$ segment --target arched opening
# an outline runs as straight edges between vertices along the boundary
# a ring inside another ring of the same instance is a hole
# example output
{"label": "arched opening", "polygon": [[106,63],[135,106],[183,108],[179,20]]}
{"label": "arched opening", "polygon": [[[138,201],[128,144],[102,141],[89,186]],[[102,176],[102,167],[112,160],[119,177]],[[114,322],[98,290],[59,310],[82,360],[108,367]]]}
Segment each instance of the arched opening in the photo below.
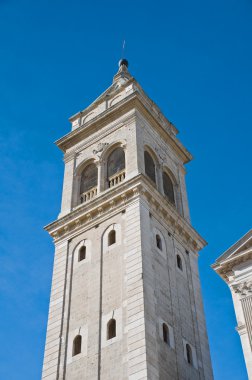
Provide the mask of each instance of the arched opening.
{"label": "arched opening", "polygon": [[145,173],[156,185],[156,170],[154,161],[151,156],[146,150],[144,153],[145,172]]}
{"label": "arched opening", "polygon": [[164,322],[162,326],[163,330],[163,341],[169,345],[170,345],[169,334],[169,329],[168,327]]}
{"label": "arched opening", "polygon": [[157,233],[156,238],[156,244],[157,248],[161,250],[162,252],[162,242],[161,238]]}
{"label": "arched opening", "polygon": [[181,257],[180,257],[178,254],[176,258],[177,260],[177,267],[182,271],[183,270],[183,266]]}
{"label": "arched opening", "polygon": [[174,205],[175,205],[175,203],[174,188],[173,183],[171,179],[167,173],[165,172],[163,172],[163,185],[164,193],[168,200],[168,201]]}
{"label": "arched opening", "polygon": [[73,356],[77,355],[81,353],[81,349],[82,339],[81,335],[77,335],[74,339],[73,343],[73,347],[72,356]]}
{"label": "arched opening", "polygon": [[86,259],[86,246],[82,246],[79,250],[78,261],[82,261],[82,260]]}
{"label": "arched opening", "polygon": [[192,365],[193,363],[192,349],[191,348],[189,344],[187,342],[186,347],[186,354],[187,362]]}
{"label": "arched opening", "polygon": [[98,170],[96,165],[93,163],[91,163],[84,169],[81,175],[80,193],[81,199],[81,203],[85,202],[93,198],[97,193],[97,192]]}
{"label": "arched opening", "polygon": [[108,322],[107,327],[107,340],[109,340],[115,337],[116,337],[116,320],[114,319],[112,319]]}
{"label": "arched opening", "polygon": [[125,178],[125,153],[123,148],[121,147],[117,147],[119,148],[114,149],[110,155],[109,155],[107,163],[107,175],[108,187],[112,187],[118,184],[124,180]]}
{"label": "arched opening", "polygon": [[113,245],[111,244],[115,244],[116,240],[116,232],[115,230],[111,230],[108,235],[108,246]]}

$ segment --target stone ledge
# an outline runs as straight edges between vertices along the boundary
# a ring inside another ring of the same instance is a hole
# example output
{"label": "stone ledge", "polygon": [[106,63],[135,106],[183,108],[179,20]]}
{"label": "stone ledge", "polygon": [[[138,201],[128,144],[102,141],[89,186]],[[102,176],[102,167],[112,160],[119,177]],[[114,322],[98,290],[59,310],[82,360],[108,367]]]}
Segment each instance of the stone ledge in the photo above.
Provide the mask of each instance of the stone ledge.
{"label": "stone ledge", "polygon": [[146,201],[152,213],[156,214],[156,218],[163,221],[174,233],[178,237],[195,253],[200,250],[206,245],[205,241],[187,221],[180,215],[175,207],[165,200],[164,196],[158,192],[156,188],[152,185],[150,180],[143,174],[138,175],[101,194],[88,203],[80,205],[68,214],[45,227],[49,234],[53,237],[55,242],[66,239],[69,240],[75,236],[78,232],[83,231],[83,227],[92,228],[125,209],[128,205],[138,201]]}

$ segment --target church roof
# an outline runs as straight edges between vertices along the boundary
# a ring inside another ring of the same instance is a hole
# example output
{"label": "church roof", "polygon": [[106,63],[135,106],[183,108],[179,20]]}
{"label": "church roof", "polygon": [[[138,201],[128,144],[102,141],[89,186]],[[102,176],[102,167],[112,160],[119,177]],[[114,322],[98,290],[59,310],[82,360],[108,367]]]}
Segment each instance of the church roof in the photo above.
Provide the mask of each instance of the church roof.
{"label": "church roof", "polygon": [[179,132],[174,125],[164,116],[159,108],[154,101],[149,98],[149,97],[136,80],[130,73],[128,69],[128,61],[122,58],[119,62],[119,68],[118,72],[114,75],[112,84],[100,95],[87,107],[83,110],[75,114],[71,117],[69,119],[70,122],[74,122],[77,118],[81,117],[85,121],[85,116],[89,114],[92,110],[96,108],[102,103],[109,100],[114,97],[131,84],[134,84],[134,89],[143,96],[145,100],[149,102],[151,106],[159,116],[161,118],[166,122],[169,126],[170,131],[175,135]]}
{"label": "church roof", "polygon": [[56,142],[57,146],[65,152],[72,144],[82,138],[85,133],[98,126],[101,122],[109,119],[112,116],[127,106],[132,108],[141,106],[143,111],[152,118],[154,124],[158,125],[164,136],[170,140],[172,147],[173,145],[181,157],[184,163],[188,162],[192,159],[192,155],[189,152],[176,137],[178,131],[174,125],[165,117],[159,108],[148,96],[136,80],[132,76],[128,70],[128,64],[126,60],[121,60],[119,63],[119,70],[113,78],[112,84],[96,99],[85,109],[72,116],[69,120],[72,124],[72,131],[57,141]]}
{"label": "church roof", "polygon": [[231,271],[233,267],[243,262],[250,260],[252,257],[252,228],[246,234],[227,250],[218,258],[216,260],[212,267],[215,271],[221,275],[225,280],[226,278],[225,273]]}

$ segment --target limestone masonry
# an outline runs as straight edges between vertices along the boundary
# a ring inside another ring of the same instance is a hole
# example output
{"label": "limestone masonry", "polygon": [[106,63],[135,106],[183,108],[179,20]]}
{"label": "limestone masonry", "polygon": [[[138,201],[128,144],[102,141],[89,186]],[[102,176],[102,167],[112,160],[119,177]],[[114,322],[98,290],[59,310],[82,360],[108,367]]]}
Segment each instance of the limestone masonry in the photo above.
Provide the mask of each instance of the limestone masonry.
{"label": "limestone masonry", "polygon": [[57,220],[45,227],[55,242],[55,255],[42,380],[144,380],[209,380],[213,379],[198,270],[198,252],[207,244],[191,225],[186,190],[184,165],[192,159],[191,155],[176,137],[178,132],[130,74],[126,60],[121,60],[118,73],[114,77],[112,85],[86,109],[70,118],[73,130],[56,142],[64,154],[65,169],[61,211]]}
{"label": "limestone masonry", "polygon": [[228,285],[232,295],[237,321],[238,323],[237,330],[240,336],[249,380],[252,380],[252,357],[251,353],[252,347],[252,230],[251,230],[238,241],[221,256],[216,261],[212,267],[222,278]]}

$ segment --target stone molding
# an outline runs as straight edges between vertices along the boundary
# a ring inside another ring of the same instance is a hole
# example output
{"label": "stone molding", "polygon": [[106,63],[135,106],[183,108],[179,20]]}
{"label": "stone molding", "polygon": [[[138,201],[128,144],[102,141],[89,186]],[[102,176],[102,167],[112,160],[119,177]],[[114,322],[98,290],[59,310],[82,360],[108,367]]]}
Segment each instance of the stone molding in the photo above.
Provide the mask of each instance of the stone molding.
{"label": "stone molding", "polygon": [[90,129],[95,130],[100,129],[108,123],[129,111],[133,108],[140,110],[146,118],[154,127],[158,127],[164,133],[164,138],[169,139],[170,144],[174,148],[185,163],[189,162],[192,158],[191,154],[187,150],[177,138],[175,133],[171,133],[171,123],[167,122],[165,123],[160,121],[161,113],[155,112],[151,106],[139,92],[140,91],[135,91],[127,97],[123,99],[110,108],[104,111],[82,126],[74,130],[60,139],[56,141],[57,146],[64,152],[71,147],[80,141],[85,139],[90,132]]}
{"label": "stone molding", "polygon": [[236,330],[240,336],[246,334],[247,334],[247,330],[245,324],[239,324],[236,328]]}
{"label": "stone molding", "polygon": [[[101,143],[104,138],[105,140],[107,136],[118,129],[124,126],[129,126],[135,122],[136,120],[136,113],[134,112],[129,115],[121,120],[111,124],[110,126],[102,131],[100,131],[99,135],[91,136],[89,137],[91,138],[86,138],[84,142],[80,144],[76,147],[76,145],[73,149],[69,149],[64,155],[64,161],[65,163],[72,159],[73,158],[82,154],[83,150],[95,144],[97,144],[97,148],[99,143]],[[94,151],[93,154],[95,155]]]}
{"label": "stone molding", "polygon": [[233,268],[236,266],[246,262],[251,259],[252,259],[252,251],[251,249],[249,250],[243,251],[229,258],[222,262],[218,262],[214,263],[211,267],[217,272],[224,281],[228,284],[233,281],[234,275]]}
{"label": "stone molding", "polygon": [[222,277],[225,282],[229,284],[233,280],[234,274],[232,270],[236,266],[248,261],[248,260],[252,259],[252,228],[240,239],[227,250],[218,258],[216,260],[214,264],[212,264],[212,268]]}
{"label": "stone molding", "polygon": [[235,293],[239,294],[243,297],[251,296],[252,294],[252,281],[247,281],[245,282],[233,285],[232,286],[233,289]]}
{"label": "stone molding", "polygon": [[70,239],[85,227],[91,228],[114,214],[121,212],[128,204],[140,199],[144,199],[149,205],[153,214],[167,225],[187,246],[190,249],[195,253],[203,248],[207,244],[204,240],[182,216],[178,212],[174,206],[167,201],[164,202],[164,198],[152,185],[150,180],[144,174],[140,174],[135,177],[122,183],[114,188],[109,189],[101,193],[91,201],[78,206],[68,214],[48,225],[45,228],[57,243],[60,239]]}
{"label": "stone molding", "polygon": [[[130,94],[133,92],[138,93],[141,98],[142,98],[142,102],[149,106],[147,107],[154,112],[160,120],[163,126],[169,130],[169,132],[175,135],[179,132],[174,125],[163,115],[160,109],[155,102],[148,97],[138,82],[132,77],[131,77],[119,86],[114,86],[113,84],[100,96],[90,105],[85,109],[74,115],[68,120],[73,123],[74,122],[79,126],[84,125],[80,121],[80,119],[86,116],[96,109],[98,105],[99,105],[105,101],[112,100],[116,97],[121,93],[125,91],[127,94],[129,87],[131,91]],[[122,101],[128,97],[128,95],[122,99]]]}

